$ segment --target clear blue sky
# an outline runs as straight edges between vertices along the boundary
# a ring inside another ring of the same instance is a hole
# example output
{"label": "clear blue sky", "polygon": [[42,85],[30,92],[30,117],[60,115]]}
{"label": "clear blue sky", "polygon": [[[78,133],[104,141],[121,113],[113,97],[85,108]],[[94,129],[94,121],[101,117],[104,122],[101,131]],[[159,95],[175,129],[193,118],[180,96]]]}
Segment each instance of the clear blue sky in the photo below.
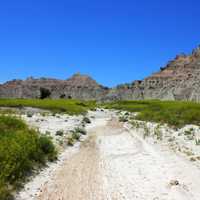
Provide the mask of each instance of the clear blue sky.
{"label": "clear blue sky", "polygon": [[200,44],[200,0],[87,0],[7,0],[0,3],[0,82],[16,78],[25,78],[28,76],[41,77],[45,76],[66,79],[74,73],[79,72],[90,75],[100,83],[108,86],[112,86],[119,83],[130,82],[136,79],[141,79],[150,74],[156,71],[170,59],[174,58],[180,52],[190,53],[193,48]]}

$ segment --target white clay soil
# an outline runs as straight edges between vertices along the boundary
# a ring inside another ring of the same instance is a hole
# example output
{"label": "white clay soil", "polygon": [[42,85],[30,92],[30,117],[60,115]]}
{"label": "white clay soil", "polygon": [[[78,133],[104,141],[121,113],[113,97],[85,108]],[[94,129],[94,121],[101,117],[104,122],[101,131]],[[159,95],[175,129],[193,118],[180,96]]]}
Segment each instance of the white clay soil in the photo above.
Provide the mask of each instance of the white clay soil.
{"label": "white clay soil", "polygon": [[94,117],[91,124],[87,126],[88,136],[80,143],[71,148],[67,148],[62,154],[59,161],[47,168],[26,185],[23,191],[18,194],[17,200],[109,200],[200,200],[200,168],[195,163],[172,151],[168,145],[164,146],[149,142],[142,137],[140,130],[131,129],[127,124],[120,123],[117,118],[115,112],[103,111],[89,113]]}

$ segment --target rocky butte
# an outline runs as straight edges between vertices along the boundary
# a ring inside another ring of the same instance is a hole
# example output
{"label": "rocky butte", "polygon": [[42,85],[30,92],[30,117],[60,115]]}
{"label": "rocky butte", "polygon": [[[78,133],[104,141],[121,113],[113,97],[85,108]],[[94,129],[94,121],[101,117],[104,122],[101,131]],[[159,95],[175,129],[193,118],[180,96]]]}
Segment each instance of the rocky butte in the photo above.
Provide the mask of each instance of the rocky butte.
{"label": "rocky butte", "polygon": [[56,99],[60,98],[64,98],[68,99],[73,98],[77,99],[110,101],[115,100],[135,100],[150,99],[173,100],[177,100],[200,101],[200,47],[197,47],[190,55],[180,54],[182,55],[177,55],[175,59],[171,61],[165,66],[160,68],[160,71],[148,77],[143,80],[135,81],[129,84],[123,84],[113,88],[108,88],[99,84],[89,76],[77,73],[67,80],[62,80],[47,78],[33,79],[35,78],[29,78],[25,80],[12,80],[0,85],[0,98],[52,98]]}
{"label": "rocky butte", "polygon": [[98,99],[102,97],[107,94],[108,88],[104,87],[100,85],[94,80],[88,76],[79,74],[75,74],[70,78],[66,80],[60,80],[56,79],[46,78],[35,79],[31,77],[25,80],[15,80],[9,81],[2,85],[0,85],[0,98],[51,98],[56,99],[63,98],[72,99],[70,98],[79,99],[84,99],[89,100]]}

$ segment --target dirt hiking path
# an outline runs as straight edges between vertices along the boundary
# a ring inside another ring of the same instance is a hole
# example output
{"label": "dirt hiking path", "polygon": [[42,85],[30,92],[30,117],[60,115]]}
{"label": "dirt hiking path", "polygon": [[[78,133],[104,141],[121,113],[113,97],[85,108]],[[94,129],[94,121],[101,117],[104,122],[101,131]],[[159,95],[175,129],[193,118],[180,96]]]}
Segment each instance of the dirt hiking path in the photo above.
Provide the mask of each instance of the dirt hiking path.
{"label": "dirt hiking path", "polygon": [[[67,160],[64,164],[61,170],[57,172],[54,178],[43,187],[37,200],[137,200],[200,200],[200,192],[199,188],[200,182],[200,170],[196,167],[171,152],[164,149],[157,149],[147,143],[135,133],[130,131],[114,117],[112,117],[108,122],[100,124],[89,129],[89,138],[80,146],[80,151]],[[171,185],[169,181],[178,180],[178,185]]]}

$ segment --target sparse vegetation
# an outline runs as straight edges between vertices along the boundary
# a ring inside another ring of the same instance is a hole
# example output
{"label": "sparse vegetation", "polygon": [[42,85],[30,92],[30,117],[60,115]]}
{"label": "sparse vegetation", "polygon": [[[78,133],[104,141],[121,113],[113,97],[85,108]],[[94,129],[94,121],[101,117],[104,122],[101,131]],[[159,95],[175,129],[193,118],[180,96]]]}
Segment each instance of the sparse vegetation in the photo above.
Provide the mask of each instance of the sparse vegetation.
{"label": "sparse vegetation", "polygon": [[76,140],[80,140],[81,134],[79,132],[73,131],[72,136],[73,139]]}
{"label": "sparse vegetation", "polygon": [[192,157],[191,156],[190,161],[195,162],[196,160],[196,158]]}
{"label": "sparse vegetation", "polygon": [[79,141],[81,137],[81,135],[86,135],[87,133],[85,129],[80,127],[75,128],[72,132],[71,130],[71,132],[67,138],[67,143],[69,146],[73,146],[76,142],[77,141]]}
{"label": "sparse vegetation", "polygon": [[33,113],[29,113],[31,112],[27,113],[27,117],[29,118],[33,117]]}
{"label": "sparse vegetation", "polygon": [[194,130],[193,128],[188,129],[190,130],[186,130],[184,131],[184,135],[185,135],[187,140],[194,140],[195,137]]}
{"label": "sparse vegetation", "polygon": [[73,137],[72,136],[71,134],[70,137],[69,135],[67,139],[67,143],[69,146],[73,146],[75,143],[75,141]]}
{"label": "sparse vegetation", "polygon": [[188,129],[190,130],[185,130],[184,133],[184,135],[189,136],[190,135],[194,135],[194,129],[192,128]]}
{"label": "sparse vegetation", "polygon": [[76,129],[75,127],[75,132],[80,133],[83,135],[86,135],[87,133],[85,129],[83,128],[77,127]]}
{"label": "sparse vegetation", "polygon": [[200,104],[198,103],[191,102],[175,101],[167,101],[151,100],[148,100],[144,101],[120,101],[104,104],[104,108],[115,109],[124,110],[130,112],[138,112],[138,115],[134,117],[136,119],[144,121],[156,122],[161,123],[166,123],[171,126],[180,128],[187,124],[191,124],[200,125]]}
{"label": "sparse vegetation", "polygon": [[84,123],[88,123],[86,124],[91,123],[91,121],[88,117],[84,117],[82,121]]}
{"label": "sparse vegetation", "polygon": [[131,123],[133,128],[134,128],[138,129],[140,126],[139,122],[138,122],[134,120],[132,120]]}
{"label": "sparse vegetation", "polygon": [[157,138],[157,140],[162,140],[163,136],[162,132],[160,128],[160,125],[157,125],[154,130],[154,134]]}
{"label": "sparse vegetation", "polygon": [[17,114],[17,111],[13,109],[5,108],[1,109],[0,110],[0,114],[2,115],[13,114]]}
{"label": "sparse vegetation", "polygon": [[25,179],[30,172],[37,167],[44,165],[47,160],[51,161],[55,159],[57,154],[54,146],[50,138],[46,136],[41,136],[35,131],[28,128],[24,122],[19,119],[13,117],[7,116],[0,116],[0,199],[5,200],[11,198],[11,192],[17,188]]}
{"label": "sparse vegetation", "polygon": [[150,131],[149,127],[145,124],[144,129],[144,134],[143,135],[144,139],[150,135]]}
{"label": "sparse vegetation", "polygon": [[128,120],[127,116],[124,115],[119,117],[119,122],[127,122]]}
{"label": "sparse vegetation", "polygon": [[63,136],[64,135],[64,131],[62,130],[58,130],[56,133],[57,136]]}
{"label": "sparse vegetation", "polygon": [[196,139],[195,142],[195,144],[199,146],[200,144],[200,139]]}

